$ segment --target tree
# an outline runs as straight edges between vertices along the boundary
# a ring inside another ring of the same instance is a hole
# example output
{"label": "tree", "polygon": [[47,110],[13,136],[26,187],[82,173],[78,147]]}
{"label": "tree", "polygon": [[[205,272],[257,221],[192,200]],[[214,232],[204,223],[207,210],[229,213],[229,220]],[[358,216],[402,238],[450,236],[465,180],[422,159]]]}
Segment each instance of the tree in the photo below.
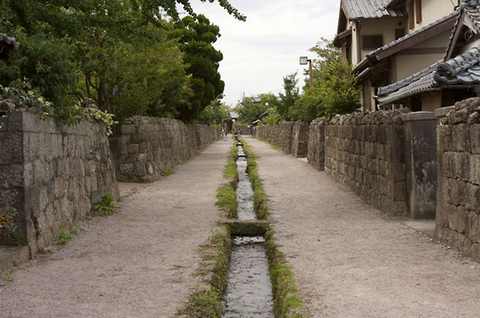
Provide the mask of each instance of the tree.
{"label": "tree", "polygon": [[319,58],[315,59],[311,81],[304,89],[304,93],[290,110],[289,113],[292,118],[296,119],[309,121],[315,119],[316,117],[347,113],[354,111],[359,107],[359,93],[355,78],[352,72],[352,66],[345,61],[340,52],[328,40],[323,40],[310,50],[315,52]]}
{"label": "tree", "polygon": [[244,97],[240,103],[237,106],[235,110],[238,112],[240,122],[247,124],[249,124],[257,119],[260,115],[265,114],[271,109],[277,109],[279,104],[278,97],[273,94],[262,94],[255,97]]}
{"label": "tree", "polygon": [[[26,79],[48,99],[54,103],[56,112],[62,116],[69,116],[70,106],[86,98],[93,98],[101,109],[116,113],[118,120],[133,114],[147,114],[183,118],[191,107],[193,91],[205,89],[205,95],[209,96],[219,91],[201,83],[189,76],[180,45],[176,39],[172,39],[171,34],[175,30],[173,21],[178,21],[177,3],[181,5],[196,21],[201,20],[191,9],[190,0],[0,0],[0,31],[17,38],[21,47],[6,61],[0,61],[0,84],[8,85],[15,81]],[[243,20],[243,16],[225,0],[217,0],[219,4],[237,18]],[[192,60],[191,66],[200,69],[202,61]],[[211,99],[203,98],[202,103],[206,106]],[[190,70],[193,74],[202,71]],[[168,15],[173,19],[167,19],[164,15]]]}
{"label": "tree", "polygon": [[221,34],[218,26],[212,24],[203,14],[196,17],[186,17],[177,23],[175,35],[178,39],[181,49],[184,53],[184,59],[188,66],[186,70],[191,77],[191,81],[193,93],[189,101],[188,107],[184,109],[180,109],[179,117],[183,120],[190,121],[195,118],[214,100],[223,93],[225,85],[218,71],[219,67],[219,63],[223,60],[223,56],[221,52],[215,49],[213,45]]}
{"label": "tree", "polygon": [[[139,8],[143,8],[144,14],[151,19],[156,21],[162,19],[163,12],[166,12],[168,15],[176,20],[179,20],[179,14],[177,9],[177,5],[181,5],[183,8],[189,15],[194,16],[196,15],[191,5],[191,1],[189,0],[134,0]],[[246,17],[242,14],[234,7],[231,4],[228,0],[200,0],[203,2],[216,2],[222,7],[230,14],[234,16],[237,20],[245,21]]]}
{"label": "tree", "polygon": [[280,101],[278,109],[278,113],[283,119],[288,120],[290,117],[289,111],[295,104],[300,96],[299,88],[297,86],[298,84],[297,73],[293,73],[283,78],[284,85],[283,86],[284,93],[280,93],[279,96]]}
{"label": "tree", "polygon": [[229,118],[230,108],[218,99],[216,99],[207,106],[200,114],[198,120],[203,123],[208,124],[215,124],[220,125],[225,120]]}

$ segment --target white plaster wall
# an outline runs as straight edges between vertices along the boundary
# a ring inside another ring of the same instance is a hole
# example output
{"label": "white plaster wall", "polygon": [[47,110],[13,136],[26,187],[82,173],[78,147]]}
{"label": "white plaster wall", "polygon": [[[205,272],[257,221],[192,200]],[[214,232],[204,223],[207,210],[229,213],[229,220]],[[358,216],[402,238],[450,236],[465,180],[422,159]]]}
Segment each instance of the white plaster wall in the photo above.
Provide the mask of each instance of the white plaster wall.
{"label": "white plaster wall", "polygon": [[421,23],[417,24],[415,19],[415,29],[420,28],[441,18],[449,14],[454,11],[455,6],[458,1],[456,0],[422,0],[422,14],[423,18]]}
{"label": "white plaster wall", "polygon": [[394,65],[396,66],[396,78],[393,79],[393,82],[403,79],[413,74],[418,72],[440,60],[444,57],[444,54],[409,54],[407,55],[398,55],[394,57],[395,61]]}
{"label": "white plaster wall", "polygon": [[[384,45],[389,43],[395,40],[395,30],[402,28],[406,30],[407,28],[406,20],[403,18],[384,18],[380,19],[372,19],[365,21],[361,25],[360,36],[367,35],[372,35],[383,34],[383,39]],[[365,50],[361,49],[361,59],[364,59],[368,53],[369,53],[373,50]],[[361,37],[360,40],[361,43]]]}

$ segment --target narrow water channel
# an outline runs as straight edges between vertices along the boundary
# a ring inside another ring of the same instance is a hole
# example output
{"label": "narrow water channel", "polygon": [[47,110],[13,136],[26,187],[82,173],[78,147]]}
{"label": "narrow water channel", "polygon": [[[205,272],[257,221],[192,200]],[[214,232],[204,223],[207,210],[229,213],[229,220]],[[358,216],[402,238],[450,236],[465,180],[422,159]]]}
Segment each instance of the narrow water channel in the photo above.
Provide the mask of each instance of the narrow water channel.
{"label": "narrow water channel", "polygon": [[[263,237],[234,237],[229,274],[229,280],[225,298],[225,307],[224,318],[273,318],[273,299],[272,288],[269,273],[268,261],[266,253],[265,240]],[[239,178],[237,189],[238,217],[240,221],[245,220],[252,220],[256,219],[253,190],[247,171],[247,158],[241,143],[238,146],[237,166]]]}
{"label": "narrow water channel", "polygon": [[247,158],[243,148],[240,144],[236,146],[238,151],[237,165],[238,177],[239,179],[237,187],[237,212],[239,220],[253,220],[256,218],[254,206],[254,194],[253,190],[247,171]]}

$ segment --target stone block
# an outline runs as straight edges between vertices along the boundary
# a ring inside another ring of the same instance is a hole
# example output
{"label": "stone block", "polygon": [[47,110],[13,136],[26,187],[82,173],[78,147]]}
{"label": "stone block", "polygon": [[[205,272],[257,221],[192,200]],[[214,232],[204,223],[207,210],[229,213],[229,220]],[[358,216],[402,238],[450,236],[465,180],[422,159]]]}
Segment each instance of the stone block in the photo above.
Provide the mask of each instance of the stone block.
{"label": "stone block", "polygon": [[469,137],[471,148],[471,152],[474,154],[480,154],[480,124],[475,124],[477,125],[473,125],[469,126]]}
{"label": "stone block", "polygon": [[473,183],[477,185],[480,185],[480,155],[475,155],[469,156],[465,155],[469,160],[469,170],[468,172],[470,177],[469,180]]}
{"label": "stone block", "polygon": [[[465,181],[469,180],[470,177],[471,165],[470,155],[467,153],[455,153],[454,158],[454,168],[452,176],[454,177],[463,179]],[[473,162],[474,165],[477,162]]]}
{"label": "stone block", "polygon": [[453,126],[453,137],[452,135],[453,148],[457,151],[466,152],[464,151],[469,151],[468,142],[467,125],[465,124],[461,124]]}
{"label": "stone block", "polygon": [[139,144],[131,144],[129,145],[128,146],[128,153],[131,154],[137,154],[139,151]]}
{"label": "stone block", "polygon": [[136,133],[136,126],[132,124],[125,124],[121,126],[121,134],[124,135],[128,135]]}

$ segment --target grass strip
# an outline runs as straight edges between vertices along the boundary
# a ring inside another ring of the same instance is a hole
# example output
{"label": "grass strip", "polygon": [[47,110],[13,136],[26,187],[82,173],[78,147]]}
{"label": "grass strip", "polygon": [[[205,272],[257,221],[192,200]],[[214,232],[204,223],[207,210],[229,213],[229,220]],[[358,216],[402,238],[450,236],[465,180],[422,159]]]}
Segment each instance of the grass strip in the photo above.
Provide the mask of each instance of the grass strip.
{"label": "grass strip", "polygon": [[[274,313],[276,318],[303,318],[310,317],[299,294],[297,283],[290,265],[288,263],[285,256],[280,250],[276,243],[275,233],[272,227],[269,227],[265,236],[270,275],[273,289],[274,301]],[[268,202],[261,178],[259,177],[255,154],[250,146],[243,140],[240,141],[244,144],[244,149],[248,159],[248,172],[254,191],[254,198],[257,217],[261,220],[268,220],[269,216]]]}
{"label": "grass strip", "polygon": [[227,218],[237,218],[237,206],[236,191],[238,180],[238,174],[236,162],[237,158],[238,151],[236,146],[234,143],[231,148],[230,155],[226,165],[224,169],[224,177],[228,181],[217,190],[216,199],[217,197],[216,206],[224,212]]}
{"label": "grass strip", "polygon": [[230,232],[228,226],[223,225],[216,228],[209,241],[209,243],[201,247],[202,261],[199,269],[195,275],[200,278],[200,283],[196,290],[189,298],[187,303],[177,316],[188,318],[203,318],[207,317],[216,318],[221,318],[223,313],[223,295],[228,283],[228,274],[232,245]]}
{"label": "grass strip", "polygon": [[[202,260],[200,266],[195,275],[201,281],[193,294],[191,294],[185,306],[177,313],[177,317],[194,318],[221,318],[223,313],[223,296],[228,284],[228,274],[232,247],[230,227],[224,224],[216,226],[207,244],[200,247]],[[218,188],[216,205],[222,212],[222,217],[235,218],[237,213],[236,187],[238,180],[238,176],[236,163],[237,155],[237,147],[233,143],[230,153],[224,172],[226,183]]]}

